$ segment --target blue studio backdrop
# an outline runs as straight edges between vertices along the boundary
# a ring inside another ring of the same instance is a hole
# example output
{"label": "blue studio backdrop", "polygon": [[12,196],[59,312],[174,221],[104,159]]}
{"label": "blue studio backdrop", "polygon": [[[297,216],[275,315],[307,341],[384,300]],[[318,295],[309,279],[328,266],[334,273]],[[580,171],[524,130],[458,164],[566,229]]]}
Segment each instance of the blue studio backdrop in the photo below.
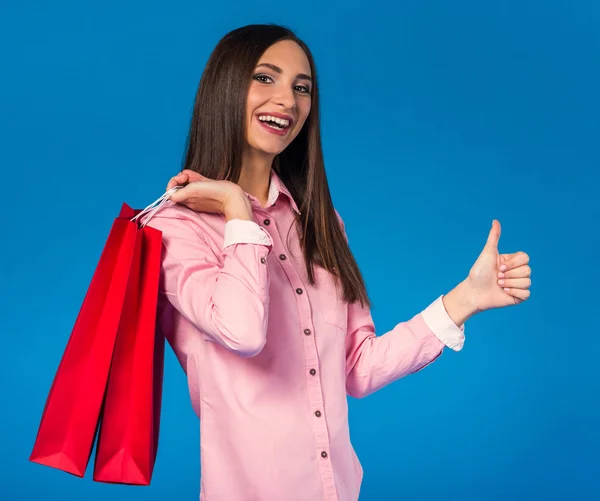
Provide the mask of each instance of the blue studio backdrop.
{"label": "blue studio backdrop", "polygon": [[0,4],[0,160],[3,183],[0,258],[2,337],[0,440],[0,500],[128,500],[197,499],[199,491],[199,426],[190,404],[184,375],[171,350],[167,351],[160,445],[153,481],[148,488],[93,483],[91,465],[84,480],[28,461],[48,390],[111,225],[123,201],[140,208],[160,196],[170,176],[179,171],[196,86],[211,50],[225,32],[248,23],[277,22],[295,29],[314,51],[320,78],[325,160],[335,205],[345,221],[351,245],[367,281],[378,334],[413,316],[464,278],[484,244],[494,217],[502,223],[500,252],[528,251],[533,269],[532,297],[524,305],[480,314],[467,322],[465,347],[459,354],[448,350],[434,364],[361,400],[349,399],[351,436],[365,471],[360,501],[397,500],[599,500],[600,398],[598,304],[599,265],[598,224],[600,80],[600,3],[593,1],[443,1],[275,3],[271,2],[111,1],[100,2],[3,0]]}

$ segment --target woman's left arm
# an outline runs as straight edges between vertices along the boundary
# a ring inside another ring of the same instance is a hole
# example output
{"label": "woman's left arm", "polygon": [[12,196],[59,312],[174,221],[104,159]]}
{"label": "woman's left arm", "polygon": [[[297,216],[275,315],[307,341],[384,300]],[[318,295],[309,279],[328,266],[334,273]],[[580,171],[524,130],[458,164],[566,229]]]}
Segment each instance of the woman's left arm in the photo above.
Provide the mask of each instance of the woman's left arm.
{"label": "woman's left arm", "polygon": [[464,341],[464,324],[470,317],[485,310],[518,304],[530,297],[531,270],[527,253],[501,254],[497,251],[501,231],[499,222],[494,220],[485,247],[469,272],[468,277],[447,294],[440,297],[420,313],[408,321],[397,324],[392,330],[377,337],[370,310],[357,303],[348,305],[348,327],[346,339],[346,389],[350,396],[361,398],[402,377],[421,370],[439,357],[446,346],[456,351],[462,348]]}

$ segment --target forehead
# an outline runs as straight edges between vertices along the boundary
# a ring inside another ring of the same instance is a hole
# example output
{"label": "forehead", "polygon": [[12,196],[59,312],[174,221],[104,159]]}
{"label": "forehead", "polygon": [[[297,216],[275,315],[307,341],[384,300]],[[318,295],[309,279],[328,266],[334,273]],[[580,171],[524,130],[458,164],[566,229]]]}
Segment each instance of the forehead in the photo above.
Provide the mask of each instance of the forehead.
{"label": "forehead", "polygon": [[309,61],[303,49],[295,42],[291,40],[284,40],[274,44],[267,49],[256,64],[267,63],[273,64],[281,68],[284,72],[303,73],[311,76],[311,70]]}

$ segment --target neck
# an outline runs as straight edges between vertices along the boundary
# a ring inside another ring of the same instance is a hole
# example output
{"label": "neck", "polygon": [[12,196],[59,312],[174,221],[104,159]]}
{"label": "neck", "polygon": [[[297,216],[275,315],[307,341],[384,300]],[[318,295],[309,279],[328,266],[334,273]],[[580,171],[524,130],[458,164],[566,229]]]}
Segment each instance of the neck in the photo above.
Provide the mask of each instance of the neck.
{"label": "neck", "polygon": [[244,155],[240,177],[237,184],[247,193],[257,198],[260,203],[263,207],[267,204],[268,198],[271,168],[274,157],[249,153]]}

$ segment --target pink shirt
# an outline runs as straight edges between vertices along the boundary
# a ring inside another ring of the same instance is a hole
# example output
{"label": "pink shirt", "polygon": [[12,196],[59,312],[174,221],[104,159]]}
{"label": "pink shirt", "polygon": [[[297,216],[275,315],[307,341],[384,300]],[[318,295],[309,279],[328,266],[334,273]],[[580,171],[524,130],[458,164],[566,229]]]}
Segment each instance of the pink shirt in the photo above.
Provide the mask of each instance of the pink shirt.
{"label": "pink shirt", "polygon": [[298,208],[278,176],[273,171],[266,208],[250,195],[255,221],[232,220],[227,223],[222,215],[195,212],[169,201],[148,224],[163,232],[164,246],[159,323],[187,374],[192,404],[201,422],[201,501],[357,501],[363,472],[349,437],[347,395],[362,398],[402,377],[415,372],[437,359],[446,345],[457,352],[464,343],[464,327],[456,327],[445,310],[441,297],[407,322],[398,323],[391,331],[377,337],[369,309],[343,302],[330,274],[315,266],[317,286],[309,285],[297,234],[292,225]]}

